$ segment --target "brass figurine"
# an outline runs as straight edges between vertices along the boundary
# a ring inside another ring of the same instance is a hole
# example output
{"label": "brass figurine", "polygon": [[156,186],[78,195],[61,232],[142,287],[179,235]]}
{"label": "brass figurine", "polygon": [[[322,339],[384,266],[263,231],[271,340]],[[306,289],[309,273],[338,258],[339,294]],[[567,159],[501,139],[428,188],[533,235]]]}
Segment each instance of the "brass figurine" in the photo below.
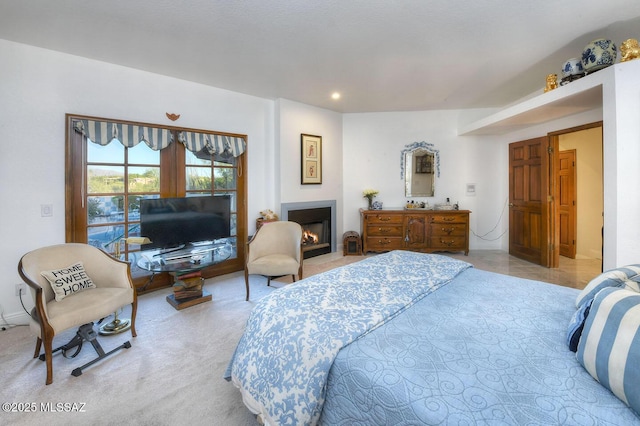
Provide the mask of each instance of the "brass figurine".
{"label": "brass figurine", "polygon": [[545,93],[554,89],[558,88],[557,75],[558,74],[548,74],[546,78],[546,86],[544,90]]}
{"label": "brass figurine", "polygon": [[640,49],[639,45],[638,40],[630,38],[626,40],[622,43],[620,47],[621,55],[621,62],[630,61],[628,60],[636,59],[640,58]]}

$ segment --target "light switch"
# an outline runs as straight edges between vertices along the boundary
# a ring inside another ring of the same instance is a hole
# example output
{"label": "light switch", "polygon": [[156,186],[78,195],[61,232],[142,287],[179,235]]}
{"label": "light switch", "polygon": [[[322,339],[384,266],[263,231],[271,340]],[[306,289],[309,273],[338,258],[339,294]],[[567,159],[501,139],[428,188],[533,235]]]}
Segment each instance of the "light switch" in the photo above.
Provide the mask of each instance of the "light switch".
{"label": "light switch", "polygon": [[476,194],[476,184],[474,183],[467,183],[466,186],[466,195],[469,196],[475,196]]}
{"label": "light switch", "polygon": [[53,215],[53,205],[51,204],[41,204],[41,217],[52,217]]}

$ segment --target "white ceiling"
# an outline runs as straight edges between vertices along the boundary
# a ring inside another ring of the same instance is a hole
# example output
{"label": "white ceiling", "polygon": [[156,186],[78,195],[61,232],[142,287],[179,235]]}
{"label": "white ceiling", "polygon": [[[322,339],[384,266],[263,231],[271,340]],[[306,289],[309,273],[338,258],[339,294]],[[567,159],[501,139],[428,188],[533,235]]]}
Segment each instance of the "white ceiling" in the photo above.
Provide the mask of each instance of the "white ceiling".
{"label": "white ceiling", "polygon": [[[584,46],[594,38],[611,38],[617,44],[628,38],[640,39],[640,1],[636,0],[331,0],[188,0],[120,0],[100,1],[78,0],[0,0],[0,38],[148,71],[269,99],[283,98],[341,112],[398,111],[487,107],[500,107],[542,89],[546,74],[559,72],[565,59],[580,57]],[[329,97],[335,90],[343,95],[337,102]]]}

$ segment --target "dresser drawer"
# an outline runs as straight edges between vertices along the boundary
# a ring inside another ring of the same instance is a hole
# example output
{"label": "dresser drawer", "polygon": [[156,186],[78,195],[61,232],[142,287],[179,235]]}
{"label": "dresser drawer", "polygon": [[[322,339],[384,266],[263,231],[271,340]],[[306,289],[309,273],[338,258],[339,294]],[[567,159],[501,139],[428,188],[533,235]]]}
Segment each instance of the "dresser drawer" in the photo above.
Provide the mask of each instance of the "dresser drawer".
{"label": "dresser drawer", "polygon": [[391,224],[396,225],[396,224],[401,226],[403,222],[403,215],[398,214],[380,213],[375,214],[366,214],[365,220],[368,225],[379,224],[385,224],[389,225]]}
{"label": "dresser drawer", "polygon": [[438,236],[429,238],[430,248],[436,250],[440,249],[443,250],[450,250],[454,249],[461,250],[466,250],[466,236]]}
{"label": "dresser drawer", "polygon": [[372,251],[384,251],[402,249],[403,247],[403,239],[400,237],[367,237],[366,242],[367,250]]}
{"label": "dresser drawer", "polygon": [[468,219],[468,215],[463,213],[457,214],[449,214],[433,213],[430,217],[430,223],[467,223]]}
{"label": "dresser drawer", "polygon": [[466,223],[433,223],[430,226],[431,234],[429,234],[433,237],[446,236],[467,236],[467,227]]}
{"label": "dresser drawer", "polygon": [[401,224],[395,225],[388,225],[384,224],[376,225],[371,225],[371,224],[367,226],[367,236],[381,236],[398,237],[402,237],[403,233],[402,229],[403,229]]}

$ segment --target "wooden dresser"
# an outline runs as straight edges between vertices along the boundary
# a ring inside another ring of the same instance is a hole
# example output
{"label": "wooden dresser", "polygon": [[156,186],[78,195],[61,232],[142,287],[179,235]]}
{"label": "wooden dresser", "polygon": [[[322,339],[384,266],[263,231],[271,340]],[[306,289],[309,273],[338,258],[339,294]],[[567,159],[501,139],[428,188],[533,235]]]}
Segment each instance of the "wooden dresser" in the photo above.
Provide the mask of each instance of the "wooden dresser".
{"label": "wooden dresser", "polygon": [[418,209],[396,210],[361,210],[361,228],[363,247],[363,253],[371,252],[379,252],[400,249],[424,252],[432,252],[443,251],[456,252],[463,251],[467,256],[469,251],[469,210],[426,210]]}

